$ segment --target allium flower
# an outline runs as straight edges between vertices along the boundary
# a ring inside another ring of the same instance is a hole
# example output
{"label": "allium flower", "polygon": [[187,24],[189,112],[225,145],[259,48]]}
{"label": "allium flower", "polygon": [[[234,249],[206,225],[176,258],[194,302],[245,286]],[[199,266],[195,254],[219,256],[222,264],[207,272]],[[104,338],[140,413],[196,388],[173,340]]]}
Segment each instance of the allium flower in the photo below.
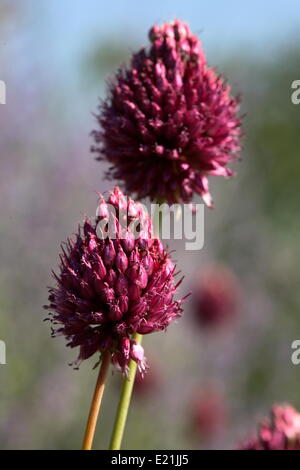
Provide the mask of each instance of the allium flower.
{"label": "allium flower", "polygon": [[256,437],[247,441],[238,448],[241,450],[300,450],[300,414],[291,406],[287,404],[282,405],[274,405],[271,411],[270,419],[266,419],[259,425],[258,432]]}
{"label": "allium flower", "polygon": [[208,269],[199,279],[194,289],[194,316],[199,325],[204,327],[213,328],[224,325],[232,319],[233,319],[237,311],[239,300],[239,287],[236,279],[232,272],[225,268],[220,266],[216,266]]}
{"label": "allium flower", "polygon": [[[53,332],[54,336],[60,334],[66,336],[70,347],[80,347],[78,362],[87,359],[98,351],[103,352],[109,350],[112,355],[112,362],[125,372],[131,358],[137,362],[140,370],[144,372],[146,365],[143,348],[132,339],[133,333],[147,334],[165,329],[171,321],[179,317],[182,311],[181,304],[183,299],[175,301],[173,296],[181,280],[175,285],[174,278],[175,267],[159,239],[153,236],[152,223],[142,206],[131,199],[127,200],[121,191],[116,187],[106,201],[101,196],[98,211],[98,216],[95,222],[86,220],[78,232],[75,240],[70,239],[62,248],[60,274],[54,274],[57,284],[55,288],[51,288],[49,297],[50,305],[46,306],[53,324],[58,325]],[[114,208],[115,216],[111,215],[115,230],[115,238],[105,231],[105,224],[99,229],[102,222],[110,221],[108,207]],[[135,238],[132,226],[137,222],[141,227],[140,236]]]}
{"label": "allium flower", "polygon": [[197,394],[193,401],[193,406],[191,410],[192,424],[195,431],[204,439],[209,439],[216,435],[221,430],[225,423],[226,419],[226,413],[223,399],[220,394],[213,389],[208,389]]}
{"label": "allium flower", "polygon": [[150,47],[134,54],[129,69],[121,68],[113,81],[111,81],[108,99],[100,106],[97,118],[100,128],[92,133],[95,141],[92,151],[96,152],[99,160],[106,159],[111,163],[108,175],[124,182],[126,189],[129,193],[136,193],[139,199],[149,196],[151,200],[164,200],[171,204],[175,202],[191,202],[194,192],[200,194],[207,205],[211,207],[212,201],[208,186],[207,175],[231,176],[233,172],[226,165],[236,159],[240,148],[239,140],[241,136],[238,100],[231,96],[230,86],[212,69],[207,66],[200,40],[192,34],[187,24],[177,20],[160,26],[154,25],[149,33]]}

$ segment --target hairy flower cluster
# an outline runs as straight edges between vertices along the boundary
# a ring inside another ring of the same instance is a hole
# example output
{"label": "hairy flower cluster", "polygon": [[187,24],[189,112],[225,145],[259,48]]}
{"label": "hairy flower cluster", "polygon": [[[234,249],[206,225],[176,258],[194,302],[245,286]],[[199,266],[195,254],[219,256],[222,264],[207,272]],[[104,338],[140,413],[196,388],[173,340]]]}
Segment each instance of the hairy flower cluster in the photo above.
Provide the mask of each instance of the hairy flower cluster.
{"label": "hairy flower cluster", "polygon": [[237,114],[239,107],[238,100],[232,96],[229,85],[211,68],[207,66],[200,40],[192,34],[187,24],[177,20],[160,26],[154,25],[149,33],[151,46],[134,54],[129,69],[121,68],[110,84],[108,99],[100,106],[97,118],[100,128],[92,132],[96,144],[92,148],[99,160],[107,159],[111,164],[108,175],[124,182],[127,192],[136,194],[138,198],[148,197],[152,200],[164,200],[171,204],[177,202],[190,202],[194,193],[200,194],[207,205],[212,207],[212,200],[209,191],[207,175],[215,175],[229,177],[233,172],[226,165],[235,160],[240,149],[240,120]]}
{"label": "hairy flower cluster", "polygon": [[[48,310],[52,323],[57,326],[53,331],[54,336],[58,334],[64,335],[68,341],[67,345],[73,348],[79,346],[80,350],[78,361],[85,360],[97,352],[111,351],[112,361],[125,373],[130,359],[136,360],[141,371],[144,372],[146,365],[142,346],[136,343],[132,337],[133,333],[147,334],[165,329],[171,321],[179,317],[182,311],[181,304],[183,300],[175,301],[174,294],[181,280],[175,285],[174,278],[175,267],[160,240],[154,237],[151,220],[140,204],[126,198],[117,186],[105,201],[101,196],[97,213],[98,217],[94,223],[87,219],[78,232],[75,240],[69,240],[62,248],[60,272],[54,275],[57,287],[50,289]],[[105,231],[106,224],[102,223],[110,218],[108,206],[114,207],[115,238],[111,238]],[[143,227],[138,238],[134,236],[133,226]],[[125,210],[126,216],[126,228],[121,217]]]}
{"label": "hairy flower cluster", "polygon": [[270,419],[265,419],[259,426],[257,437],[249,440],[239,447],[242,450],[300,450],[300,415],[291,405],[285,404],[287,405],[275,405],[272,409]]}

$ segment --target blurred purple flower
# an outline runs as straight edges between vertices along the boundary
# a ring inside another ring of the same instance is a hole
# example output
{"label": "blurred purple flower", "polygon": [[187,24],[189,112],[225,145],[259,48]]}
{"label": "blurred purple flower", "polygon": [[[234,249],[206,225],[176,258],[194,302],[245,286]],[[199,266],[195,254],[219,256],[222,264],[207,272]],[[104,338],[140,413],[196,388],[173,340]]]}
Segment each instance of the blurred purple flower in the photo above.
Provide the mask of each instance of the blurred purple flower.
{"label": "blurred purple flower", "polygon": [[217,75],[214,69],[208,67],[200,40],[192,34],[187,24],[177,20],[160,26],[154,25],[149,33],[151,45],[149,49],[144,48],[134,54],[129,69],[121,68],[110,85],[109,98],[99,107],[98,122],[101,128],[92,132],[96,145],[92,146],[92,151],[97,153],[99,160],[107,160],[112,164],[107,176],[123,181],[126,189],[130,193],[136,193],[138,200],[149,196],[151,200],[164,200],[170,203],[179,202],[191,202],[194,192],[200,194],[207,205],[212,207],[212,201],[208,186],[208,174],[229,177],[234,173],[226,165],[235,160],[240,149],[241,125],[238,115],[239,105],[238,100],[231,96],[231,90],[222,77]]}
{"label": "blurred purple flower", "polygon": [[239,300],[240,291],[237,279],[232,272],[222,266],[214,266],[207,269],[202,276],[198,279],[194,289],[194,315],[197,323],[201,326],[209,328],[214,328],[225,325],[233,319],[237,312]]}
{"label": "blurred purple flower", "polygon": [[270,419],[266,419],[260,423],[258,430],[257,436],[243,443],[239,448],[241,450],[300,450],[300,414],[291,406],[287,404],[282,405],[274,405],[271,411]]}
{"label": "blurred purple flower", "polygon": [[[169,255],[158,238],[154,238],[151,220],[139,204],[125,198],[122,192],[116,186],[106,201],[101,197],[96,222],[85,220],[82,231],[80,227],[75,241],[70,239],[62,248],[60,271],[58,275],[54,274],[57,283],[55,288],[50,288],[49,305],[44,307],[50,311],[49,316],[54,325],[59,325],[53,332],[53,336],[60,334],[66,336],[70,347],[80,347],[78,362],[87,359],[98,351],[102,352],[108,350],[112,353],[112,362],[125,372],[131,358],[136,361],[141,372],[145,372],[146,364],[143,348],[132,339],[133,333],[147,334],[165,329],[171,321],[179,317],[182,312],[181,306],[183,299],[175,302],[174,295],[181,280],[175,285],[174,278],[175,267],[171,261]],[[97,225],[107,214],[106,209],[108,203],[115,208],[116,238],[98,236]],[[140,237],[134,237],[131,224],[137,220],[142,221],[147,228]],[[121,215],[125,209],[128,214],[127,227],[121,228]]]}
{"label": "blurred purple flower", "polygon": [[226,419],[226,413],[224,401],[221,395],[213,388],[208,388],[205,390],[200,390],[200,392],[195,395],[191,411],[191,415],[193,428],[202,439],[210,439],[216,435],[221,430],[225,423]]}

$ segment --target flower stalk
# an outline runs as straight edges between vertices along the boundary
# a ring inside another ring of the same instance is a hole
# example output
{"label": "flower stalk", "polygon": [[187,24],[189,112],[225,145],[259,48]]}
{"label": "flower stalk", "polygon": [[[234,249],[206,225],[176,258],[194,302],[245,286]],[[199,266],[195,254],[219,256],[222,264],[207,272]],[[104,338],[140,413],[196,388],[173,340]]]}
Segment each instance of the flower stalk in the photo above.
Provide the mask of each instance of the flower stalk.
{"label": "flower stalk", "polygon": [[[137,363],[131,359],[129,366],[128,376],[124,378],[123,383],[120,399],[116,415],[113,431],[110,443],[109,450],[120,450],[127,418],[130,403],[134,384],[136,373],[137,367]],[[137,344],[141,344],[142,335],[136,333],[133,337]]]}
{"label": "flower stalk", "polygon": [[83,441],[82,450],[91,450],[92,446],[99,413],[103,396],[108,371],[111,358],[111,354],[107,351],[102,356],[101,364],[97,381],[92,401],[88,419],[85,433]]}

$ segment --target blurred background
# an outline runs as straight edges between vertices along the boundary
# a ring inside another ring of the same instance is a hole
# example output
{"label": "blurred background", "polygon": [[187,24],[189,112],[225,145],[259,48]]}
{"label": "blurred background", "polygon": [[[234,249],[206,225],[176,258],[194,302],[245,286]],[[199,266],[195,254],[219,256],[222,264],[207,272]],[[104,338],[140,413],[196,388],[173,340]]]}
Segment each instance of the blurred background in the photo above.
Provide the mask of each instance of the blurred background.
{"label": "blurred background", "polygon": [[[65,348],[63,338],[52,339],[42,306],[47,302],[47,286],[53,283],[49,272],[57,267],[60,242],[73,233],[85,213],[94,215],[98,192],[110,188],[103,178],[106,165],[95,161],[89,150],[99,97],[105,97],[105,79],[130,57],[130,52],[147,44],[147,33],[152,24],[179,18],[189,23],[193,32],[200,35],[210,64],[227,77],[236,93],[241,93],[245,116],[242,161],[236,164],[237,177],[231,180],[210,179],[216,208],[205,212],[205,246],[200,252],[184,251],[182,242],[170,242],[185,278],[181,292],[193,291],[183,318],[166,333],[146,337],[144,343],[151,370],[143,383],[138,379],[124,441],[125,449],[174,449],[233,448],[253,430],[258,419],[266,413],[274,402],[288,402],[300,408],[300,368],[291,363],[291,342],[300,338],[299,240],[300,230],[299,206],[300,202],[300,107],[291,103],[291,83],[300,78],[300,2],[291,0],[242,2],[235,0],[208,2],[171,0],[144,2],[57,0],[0,0],[0,77],[7,85],[7,105],[0,105],[0,242],[0,337],[7,345],[7,365],[0,365],[0,449],[76,449],[80,447],[96,376],[93,357],[76,371],[67,365],[75,359],[77,352]],[[95,440],[95,448],[107,448],[120,387],[120,376],[116,372],[110,379]]]}

